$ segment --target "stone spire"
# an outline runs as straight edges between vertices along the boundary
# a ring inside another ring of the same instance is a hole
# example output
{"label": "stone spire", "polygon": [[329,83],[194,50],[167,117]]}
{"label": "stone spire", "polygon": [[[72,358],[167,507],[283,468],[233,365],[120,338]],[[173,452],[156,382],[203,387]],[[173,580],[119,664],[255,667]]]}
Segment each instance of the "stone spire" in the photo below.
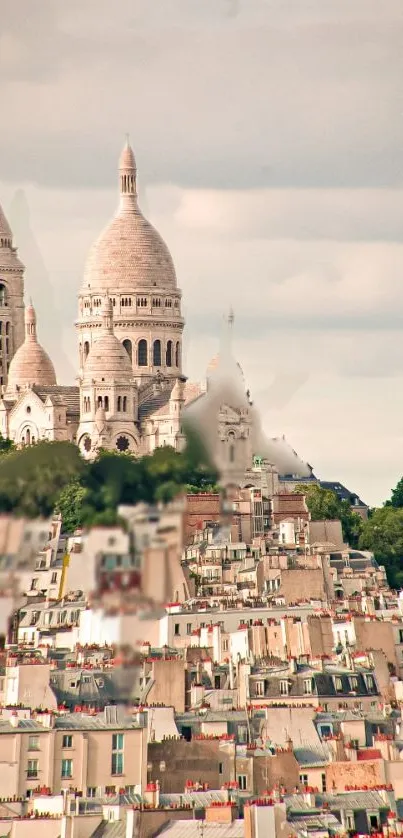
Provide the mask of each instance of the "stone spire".
{"label": "stone spire", "polygon": [[137,173],[135,157],[127,135],[126,143],[121,153],[119,163],[120,199],[120,210],[131,211],[135,210],[137,206],[137,190],[136,177]]}
{"label": "stone spire", "polygon": [[4,246],[12,247],[12,231],[0,204],[0,233],[1,245]]}
{"label": "stone spire", "polygon": [[25,328],[26,340],[28,341],[37,343],[36,320],[36,313],[33,305],[31,300],[25,311]]}
{"label": "stone spire", "polygon": [[101,308],[102,330],[103,334],[113,334],[113,308],[112,301],[107,292],[104,298]]}

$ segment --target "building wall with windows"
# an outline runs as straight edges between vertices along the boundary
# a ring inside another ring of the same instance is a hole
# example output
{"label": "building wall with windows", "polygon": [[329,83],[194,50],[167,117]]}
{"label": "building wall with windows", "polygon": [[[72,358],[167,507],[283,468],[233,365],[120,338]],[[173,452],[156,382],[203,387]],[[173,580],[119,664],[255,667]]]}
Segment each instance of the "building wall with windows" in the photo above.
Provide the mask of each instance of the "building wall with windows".
{"label": "building wall with windows", "polygon": [[145,788],[147,775],[147,724],[136,727],[132,724],[104,724],[102,718],[73,713],[70,726],[67,716],[57,720],[54,727],[54,718],[50,713],[42,724],[33,719],[23,721],[12,719],[6,722],[0,722],[0,761],[2,765],[1,791],[3,796],[24,796],[40,785],[50,788],[55,794],[72,787],[90,796],[103,795],[116,792],[122,787],[140,794]]}

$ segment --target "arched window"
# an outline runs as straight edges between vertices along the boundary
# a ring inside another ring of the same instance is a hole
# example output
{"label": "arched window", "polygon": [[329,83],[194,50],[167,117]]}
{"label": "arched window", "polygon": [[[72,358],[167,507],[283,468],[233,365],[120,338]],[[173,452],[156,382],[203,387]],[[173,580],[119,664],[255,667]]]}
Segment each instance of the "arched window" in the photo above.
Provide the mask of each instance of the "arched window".
{"label": "arched window", "polygon": [[171,367],[172,365],[172,353],[173,345],[171,340],[170,339],[167,343],[166,352],[166,366]]}
{"label": "arched window", "polygon": [[6,335],[9,335],[10,333],[10,324],[8,321],[6,324]]}
{"label": "arched window", "polygon": [[100,396],[98,396],[97,403],[98,408],[101,407],[102,407],[102,397]]}
{"label": "arched window", "polygon": [[88,356],[90,348],[90,345],[88,341],[85,341],[84,346],[84,359],[85,361]]}
{"label": "arched window", "polygon": [[0,306],[5,306],[7,305],[7,301],[6,288],[4,284],[0,282]]}
{"label": "arched window", "polygon": [[161,360],[161,341],[158,339],[154,341],[153,348],[153,365],[156,366],[161,366],[162,361]]}
{"label": "arched window", "polygon": [[131,362],[132,360],[132,344],[131,340],[127,339],[126,338],[123,342],[123,345],[127,352]]}
{"label": "arched window", "polygon": [[123,412],[127,412],[127,398],[125,395],[123,398]]}
{"label": "arched window", "polygon": [[231,443],[229,447],[229,459],[231,463],[233,463],[235,459],[235,448],[234,444]]}
{"label": "arched window", "polygon": [[105,396],[104,401],[104,407],[106,411],[109,411],[109,397],[107,396]]}
{"label": "arched window", "polygon": [[30,445],[31,441],[31,434],[30,429],[27,429],[26,432],[25,437],[25,441],[27,445]]}
{"label": "arched window", "polygon": [[175,366],[178,367],[180,366],[180,343],[178,342],[176,343],[175,354]]}
{"label": "arched window", "polygon": [[121,396],[118,396],[117,401],[117,411],[120,412],[121,412]]}
{"label": "arched window", "polygon": [[147,342],[144,338],[138,342],[138,366],[148,366],[148,353]]}

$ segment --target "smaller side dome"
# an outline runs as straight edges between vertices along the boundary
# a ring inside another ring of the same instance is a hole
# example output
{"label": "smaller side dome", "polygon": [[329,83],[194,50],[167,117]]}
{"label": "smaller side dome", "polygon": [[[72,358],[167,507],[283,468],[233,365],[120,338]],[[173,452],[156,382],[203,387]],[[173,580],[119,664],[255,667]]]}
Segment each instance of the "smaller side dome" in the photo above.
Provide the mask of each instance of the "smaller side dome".
{"label": "smaller side dome", "polygon": [[25,311],[25,340],[15,354],[10,364],[7,386],[7,391],[15,391],[30,386],[55,386],[57,383],[55,371],[52,361],[42,346],[38,343],[36,329],[36,313],[31,301]]}

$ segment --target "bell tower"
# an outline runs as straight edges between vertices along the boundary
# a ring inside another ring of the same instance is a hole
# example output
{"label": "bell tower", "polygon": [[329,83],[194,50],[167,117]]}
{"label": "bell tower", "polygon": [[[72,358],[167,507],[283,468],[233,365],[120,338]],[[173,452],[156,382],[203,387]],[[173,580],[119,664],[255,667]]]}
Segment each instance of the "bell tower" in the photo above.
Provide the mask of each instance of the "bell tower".
{"label": "bell tower", "polygon": [[13,238],[11,229],[0,204],[0,387],[4,387],[7,383],[10,363],[16,351],[24,340],[24,266],[17,256],[17,250],[13,243]]}

